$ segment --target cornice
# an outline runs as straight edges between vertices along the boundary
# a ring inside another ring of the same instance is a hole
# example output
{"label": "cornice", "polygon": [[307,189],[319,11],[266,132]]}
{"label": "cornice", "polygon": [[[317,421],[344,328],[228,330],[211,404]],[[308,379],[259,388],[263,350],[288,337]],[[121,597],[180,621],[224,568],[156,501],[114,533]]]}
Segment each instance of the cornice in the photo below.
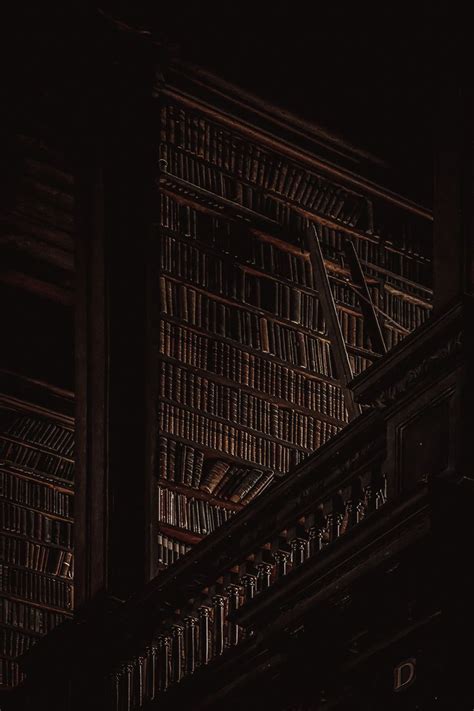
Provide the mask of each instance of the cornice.
{"label": "cornice", "polygon": [[378,408],[385,408],[393,404],[406,394],[443,370],[454,362],[463,348],[467,304],[457,303],[437,317],[431,318],[422,326],[414,331],[384,357],[351,382],[350,387],[357,403],[374,405]]}

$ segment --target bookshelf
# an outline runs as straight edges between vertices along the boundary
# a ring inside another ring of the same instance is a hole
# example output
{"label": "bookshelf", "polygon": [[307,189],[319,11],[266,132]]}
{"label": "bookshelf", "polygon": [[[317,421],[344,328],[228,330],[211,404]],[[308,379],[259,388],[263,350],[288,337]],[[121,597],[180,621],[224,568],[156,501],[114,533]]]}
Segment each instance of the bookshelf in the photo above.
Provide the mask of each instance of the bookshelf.
{"label": "bookshelf", "polygon": [[157,282],[160,322],[158,365],[159,379],[157,414],[157,473],[160,570],[166,567],[204,537],[342,429],[349,419],[318,287],[303,236],[310,225],[316,226],[338,319],[353,375],[362,372],[382,355],[373,346],[364,315],[366,311],[347,256],[347,239],[353,243],[388,350],[431,315],[430,216],[341,168],[325,166],[324,162],[275,140],[253,123],[233,118],[224,110],[200,100],[199,95],[164,85],[160,101],[161,111],[156,237],[161,248]]}
{"label": "bookshelf", "polygon": [[0,390],[0,590],[0,620],[2,687],[11,688],[21,683],[22,678],[16,658],[25,652],[41,637],[72,616],[74,563],[73,554],[74,434],[70,395],[26,379],[14,377],[9,376],[2,384],[13,383],[13,389]]}

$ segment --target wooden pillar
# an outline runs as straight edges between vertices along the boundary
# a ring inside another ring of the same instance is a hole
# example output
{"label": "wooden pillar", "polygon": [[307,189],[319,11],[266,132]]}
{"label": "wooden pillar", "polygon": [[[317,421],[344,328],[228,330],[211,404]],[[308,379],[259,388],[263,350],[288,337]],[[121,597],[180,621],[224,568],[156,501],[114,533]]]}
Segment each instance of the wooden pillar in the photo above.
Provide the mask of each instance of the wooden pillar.
{"label": "wooden pillar", "polygon": [[434,209],[434,314],[440,313],[460,299],[463,295],[472,294],[474,282],[474,266],[472,205],[474,181],[474,119],[472,89],[463,88],[458,74],[449,74],[444,79],[438,102],[439,112],[435,134]]}
{"label": "wooden pillar", "polygon": [[150,305],[151,270],[154,260],[151,239],[154,141],[153,67],[149,39],[108,28],[88,50],[90,59],[83,71],[84,94],[78,98],[78,125],[76,186],[77,196],[76,398],[77,402],[76,465],[77,486],[75,520],[76,586],[76,609],[104,596],[125,599],[154,575],[153,541],[154,489],[152,484],[153,416],[155,386]]}

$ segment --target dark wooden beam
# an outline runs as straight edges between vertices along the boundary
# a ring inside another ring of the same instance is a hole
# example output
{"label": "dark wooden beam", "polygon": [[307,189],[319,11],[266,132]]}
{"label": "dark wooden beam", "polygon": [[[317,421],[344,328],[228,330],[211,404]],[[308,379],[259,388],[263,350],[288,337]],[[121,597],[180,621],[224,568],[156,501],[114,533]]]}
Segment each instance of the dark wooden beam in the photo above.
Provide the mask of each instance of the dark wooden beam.
{"label": "dark wooden beam", "polygon": [[151,339],[149,291],[153,261],[150,255],[152,215],[154,112],[152,62],[148,42],[131,36],[112,33],[99,41],[82,81],[87,95],[80,100],[85,107],[78,126],[80,140],[76,157],[77,249],[76,369],[77,413],[77,488],[75,556],[76,605],[81,607],[103,596],[125,599],[149,580],[155,572],[154,488],[152,470],[154,424],[152,418],[155,389],[152,362],[150,357]]}

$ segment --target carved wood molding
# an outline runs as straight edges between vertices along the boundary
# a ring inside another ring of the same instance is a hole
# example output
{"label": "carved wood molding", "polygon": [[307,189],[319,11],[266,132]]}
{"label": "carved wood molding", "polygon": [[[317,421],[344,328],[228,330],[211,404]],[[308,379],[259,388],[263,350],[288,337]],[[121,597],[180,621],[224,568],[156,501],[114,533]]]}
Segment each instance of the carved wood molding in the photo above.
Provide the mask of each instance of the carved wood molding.
{"label": "carved wood molding", "polygon": [[379,408],[385,408],[397,400],[407,392],[417,385],[422,380],[440,370],[444,365],[447,360],[452,358],[462,350],[463,340],[463,333],[460,329],[447,341],[442,346],[419,362],[415,367],[411,368],[400,378],[394,383],[382,390],[380,394],[374,401],[375,406]]}

